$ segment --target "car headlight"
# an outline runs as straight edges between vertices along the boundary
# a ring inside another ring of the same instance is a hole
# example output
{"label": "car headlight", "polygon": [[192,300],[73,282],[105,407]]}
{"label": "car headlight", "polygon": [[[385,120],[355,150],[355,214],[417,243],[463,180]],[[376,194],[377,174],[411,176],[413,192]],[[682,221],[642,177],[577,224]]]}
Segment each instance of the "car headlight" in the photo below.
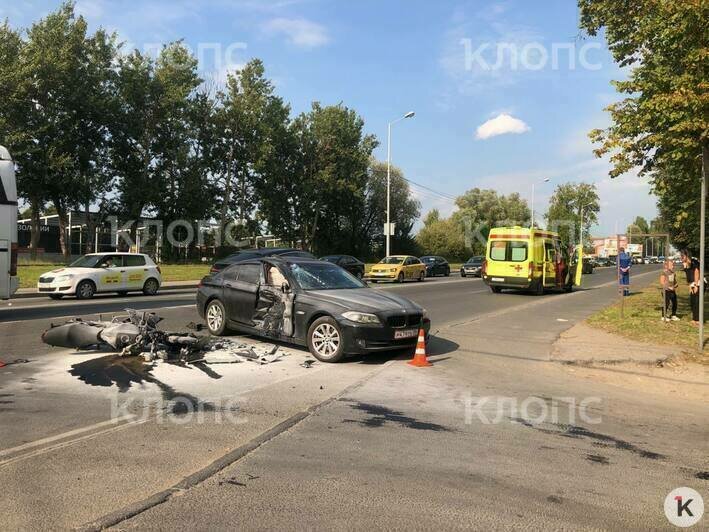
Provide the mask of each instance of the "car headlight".
{"label": "car headlight", "polygon": [[354,311],[349,311],[342,314],[343,317],[349,320],[357,323],[368,324],[380,324],[381,322],[378,316],[374,314],[358,312]]}
{"label": "car headlight", "polygon": [[69,274],[65,275],[62,275],[55,278],[55,282],[63,282],[71,280],[73,277],[73,275]]}

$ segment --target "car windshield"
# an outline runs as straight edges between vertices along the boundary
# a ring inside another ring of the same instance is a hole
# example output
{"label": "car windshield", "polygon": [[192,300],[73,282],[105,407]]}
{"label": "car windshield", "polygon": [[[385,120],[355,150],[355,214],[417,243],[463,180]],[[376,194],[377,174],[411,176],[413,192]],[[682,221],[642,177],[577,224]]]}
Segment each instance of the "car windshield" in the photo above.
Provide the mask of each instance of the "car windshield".
{"label": "car windshield", "polygon": [[420,261],[421,260],[423,262],[432,263],[436,261],[436,258],[431,256],[424,256],[426,257],[421,257]]}
{"label": "car windshield", "polygon": [[104,256],[100,255],[84,255],[72,263],[71,262],[70,267],[85,268],[92,268],[96,267],[98,263]]}
{"label": "car windshield", "polygon": [[401,257],[387,257],[383,259],[382,259],[379,264],[401,264],[405,258]]}
{"label": "car windshield", "polygon": [[468,261],[469,264],[482,264],[482,257],[477,256],[475,257],[471,257]]}
{"label": "car windshield", "polygon": [[326,257],[322,257],[321,260],[326,261],[332,263],[336,263],[339,257],[337,256],[324,256]]}
{"label": "car windshield", "polygon": [[291,272],[296,282],[302,289],[307,290],[351,289],[367,287],[366,285],[343,269],[327,262],[322,262],[318,263],[294,263],[290,265]]}

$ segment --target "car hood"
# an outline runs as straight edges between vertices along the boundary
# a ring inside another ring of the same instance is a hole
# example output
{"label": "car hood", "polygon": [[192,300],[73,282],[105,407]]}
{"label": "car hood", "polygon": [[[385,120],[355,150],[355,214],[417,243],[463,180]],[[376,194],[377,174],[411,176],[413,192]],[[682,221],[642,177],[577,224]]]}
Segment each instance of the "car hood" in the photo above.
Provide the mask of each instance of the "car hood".
{"label": "car hood", "polygon": [[317,299],[341,306],[345,310],[350,310],[371,312],[382,311],[400,311],[404,309],[408,311],[421,311],[423,308],[406,298],[394,294],[368,288],[360,288],[356,289],[328,290],[309,291],[308,294]]}
{"label": "car hood", "polygon": [[43,273],[42,273],[40,277],[55,277],[61,275],[76,275],[88,273],[98,271],[94,268],[88,268],[74,267],[72,268],[60,268]]}

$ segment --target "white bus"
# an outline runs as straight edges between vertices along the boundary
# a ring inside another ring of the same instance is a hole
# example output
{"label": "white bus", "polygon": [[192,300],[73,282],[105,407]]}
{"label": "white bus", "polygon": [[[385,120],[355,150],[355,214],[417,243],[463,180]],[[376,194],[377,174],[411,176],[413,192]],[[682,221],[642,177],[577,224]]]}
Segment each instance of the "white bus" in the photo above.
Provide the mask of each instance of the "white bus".
{"label": "white bus", "polygon": [[17,237],[17,211],[18,205],[14,163],[7,149],[0,145],[0,299],[9,299],[16,291],[18,286],[17,265],[18,242]]}

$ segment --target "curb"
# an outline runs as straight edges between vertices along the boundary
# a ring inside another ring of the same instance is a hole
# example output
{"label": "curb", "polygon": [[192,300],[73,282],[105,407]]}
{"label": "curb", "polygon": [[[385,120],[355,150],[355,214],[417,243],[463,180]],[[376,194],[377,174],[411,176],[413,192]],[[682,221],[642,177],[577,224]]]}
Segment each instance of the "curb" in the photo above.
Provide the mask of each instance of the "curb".
{"label": "curb", "polygon": [[[196,289],[198,286],[199,281],[190,281],[189,284],[172,284],[168,283],[161,285],[157,295],[167,292]],[[19,289],[21,290],[34,290],[31,291],[22,292],[18,290],[9,300],[34,298],[45,297],[49,296],[45,293],[39,293],[33,289]]]}

